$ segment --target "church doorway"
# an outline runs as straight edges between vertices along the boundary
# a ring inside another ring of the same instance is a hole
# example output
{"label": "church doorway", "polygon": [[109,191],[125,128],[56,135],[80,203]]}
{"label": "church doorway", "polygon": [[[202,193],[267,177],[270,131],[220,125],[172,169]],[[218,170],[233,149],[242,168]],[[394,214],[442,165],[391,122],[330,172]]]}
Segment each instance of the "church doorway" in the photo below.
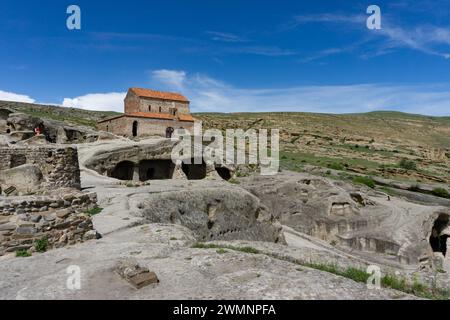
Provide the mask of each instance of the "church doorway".
{"label": "church doorway", "polygon": [[174,132],[174,128],[172,127],[167,127],[166,130],[166,138],[172,138],[173,132]]}
{"label": "church doorway", "polygon": [[132,129],[132,133],[133,137],[136,137],[138,134],[138,123],[139,122],[135,121],[133,123]]}

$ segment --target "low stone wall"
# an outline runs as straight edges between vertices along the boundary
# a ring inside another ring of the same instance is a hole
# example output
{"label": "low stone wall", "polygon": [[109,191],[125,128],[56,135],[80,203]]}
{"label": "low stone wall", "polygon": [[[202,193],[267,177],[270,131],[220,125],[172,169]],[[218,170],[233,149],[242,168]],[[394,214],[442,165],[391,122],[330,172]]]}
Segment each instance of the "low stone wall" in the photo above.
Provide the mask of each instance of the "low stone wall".
{"label": "low stone wall", "polygon": [[[58,146],[40,146],[18,147],[6,147],[0,148],[0,186],[3,191],[12,186],[16,189],[19,194],[33,193],[35,189],[46,190],[55,190],[61,188],[80,188],[80,174],[77,149],[72,147]],[[22,169],[28,172],[37,172],[35,182],[31,186],[28,182],[24,187]]]}
{"label": "low stone wall", "polygon": [[135,121],[137,124],[137,131],[136,133],[138,137],[155,136],[166,137],[166,129],[170,127],[174,129],[184,129],[192,133],[193,131],[194,122],[174,120],[154,119],[149,118],[135,117],[128,115],[127,116],[119,117],[103,121],[97,124],[97,129],[103,131],[110,132],[120,136],[133,137],[133,128]]}
{"label": "low stone wall", "polygon": [[60,195],[48,196],[6,197],[0,197],[0,255],[21,250],[35,251],[36,241],[46,239],[47,249],[56,248],[77,243],[96,238],[97,234],[93,227],[91,219],[86,213],[89,209],[96,207],[97,197],[95,193],[84,193],[77,191]]}

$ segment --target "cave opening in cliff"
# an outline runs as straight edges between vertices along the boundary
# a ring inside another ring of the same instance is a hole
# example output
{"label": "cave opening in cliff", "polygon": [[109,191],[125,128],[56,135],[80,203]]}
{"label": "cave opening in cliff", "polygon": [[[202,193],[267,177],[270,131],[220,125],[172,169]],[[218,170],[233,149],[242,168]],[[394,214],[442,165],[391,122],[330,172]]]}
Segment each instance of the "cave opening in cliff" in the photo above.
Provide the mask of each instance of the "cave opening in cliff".
{"label": "cave opening in cliff", "polygon": [[112,171],[110,176],[117,179],[122,180],[133,180],[133,176],[135,164],[133,162],[129,161],[123,161],[118,163]]}
{"label": "cave opening in cliff", "polygon": [[205,178],[206,176],[206,165],[204,161],[202,159],[201,163],[200,160],[195,161],[195,159],[191,159],[189,163],[185,162],[185,160],[182,164],[182,169],[186,176],[187,176],[188,180],[200,180]]}
{"label": "cave opening in cliff", "polygon": [[230,170],[224,167],[217,167],[216,170],[220,177],[225,180],[227,181],[230,180],[232,175],[231,174]]}
{"label": "cave opening in cliff", "polygon": [[432,228],[431,235],[429,241],[432,248],[433,252],[441,252],[445,257],[447,253],[447,240],[449,237],[448,233],[449,233],[448,226],[449,228],[449,216],[446,214],[441,214],[435,221]]}
{"label": "cave opening in cliff", "polygon": [[139,180],[141,181],[154,180],[158,180],[171,179],[173,176],[175,165],[171,160],[144,160],[139,163]]}

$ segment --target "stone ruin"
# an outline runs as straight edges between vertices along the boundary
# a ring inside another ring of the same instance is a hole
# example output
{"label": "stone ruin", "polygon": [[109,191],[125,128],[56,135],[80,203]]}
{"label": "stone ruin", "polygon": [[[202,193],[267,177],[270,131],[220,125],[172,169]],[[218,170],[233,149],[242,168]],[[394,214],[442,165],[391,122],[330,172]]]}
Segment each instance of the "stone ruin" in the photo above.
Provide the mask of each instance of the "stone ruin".
{"label": "stone ruin", "polygon": [[102,175],[117,179],[126,181],[143,182],[150,180],[176,179],[191,180],[201,180],[208,177],[228,180],[232,178],[235,169],[221,164],[207,164],[202,158],[189,158],[183,159],[181,164],[174,164],[171,158],[172,149],[180,141],[169,139],[159,139],[151,142],[128,144],[120,144],[108,146],[108,149],[100,149],[93,154],[84,164],[88,169],[91,169]]}
{"label": "stone ruin", "polygon": [[1,147],[0,168],[0,191],[2,195],[10,196],[13,195],[23,195],[65,188],[80,189],[80,172],[78,162],[78,155],[77,151],[74,147],[58,146],[33,146],[27,147],[15,146],[9,147]]}
{"label": "stone ruin", "polygon": [[0,255],[21,250],[35,251],[38,240],[45,244],[46,249],[72,244],[95,238],[99,236],[93,228],[91,218],[87,215],[87,211],[96,207],[97,198],[95,193],[85,193],[80,190],[80,174],[77,149],[61,145],[38,146],[28,147],[20,146],[0,147]]}
{"label": "stone ruin", "polygon": [[[30,144],[46,144],[55,143],[59,144],[76,143],[93,142],[98,140],[101,134],[90,128],[84,126],[70,125],[62,121],[43,119],[23,113],[21,113],[5,108],[0,108],[0,133],[3,133],[3,140],[9,143]],[[40,136],[35,136],[34,128],[39,127],[42,132]]]}

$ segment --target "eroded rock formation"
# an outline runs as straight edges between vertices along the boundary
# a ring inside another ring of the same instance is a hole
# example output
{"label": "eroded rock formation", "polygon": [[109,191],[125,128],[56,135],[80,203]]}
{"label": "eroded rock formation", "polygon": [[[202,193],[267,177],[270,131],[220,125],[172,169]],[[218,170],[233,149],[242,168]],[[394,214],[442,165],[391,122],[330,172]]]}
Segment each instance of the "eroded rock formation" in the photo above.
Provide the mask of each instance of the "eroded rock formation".
{"label": "eroded rock formation", "polygon": [[143,215],[148,221],[160,223],[171,223],[180,224],[191,229],[199,241],[224,240],[232,240],[236,239],[275,242],[285,242],[281,233],[281,226],[267,209],[261,203],[259,199],[238,187],[230,186],[224,183],[219,185],[205,185],[205,188],[187,188],[159,193],[152,193],[145,197],[140,205],[143,209]]}
{"label": "eroded rock formation", "polygon": [[233,169],[223,164],[217,164],[207,163],[201,158],[191,158],[191,156],[181,157],[181,163],[175,164],[172,160],[172,151],[175,145],[179,143],[179,140],[171,139],[150,139],[139,142],[120,142],[116,141],[96,146],[93,146],[83,164],[87,168],[95,171],[102,175],[121,180],[129,181],[142,182],[149,180],[174,179],[200,180],[208,177],[226,180],[229,180],[233,174]]}
{"label": "eroded rock formation", "polygon": [[306,174],[296,173],[283,173],[272,177],[255,177],[243,179],[241,186],[256,195],[283,224],[291,227],[298,231],[312,236],[347,250],[355,250],[364,253],[376,253],[382,259],[389,260],[393,259],[401,263],[416,265],[431,265],[434,255],[429,241],[434,223],[438,217],[450,215],[450,209],[438,206],[433,207],[410,203],[364,187],[358,187],[339,181],[333,181],[323,178]]}

